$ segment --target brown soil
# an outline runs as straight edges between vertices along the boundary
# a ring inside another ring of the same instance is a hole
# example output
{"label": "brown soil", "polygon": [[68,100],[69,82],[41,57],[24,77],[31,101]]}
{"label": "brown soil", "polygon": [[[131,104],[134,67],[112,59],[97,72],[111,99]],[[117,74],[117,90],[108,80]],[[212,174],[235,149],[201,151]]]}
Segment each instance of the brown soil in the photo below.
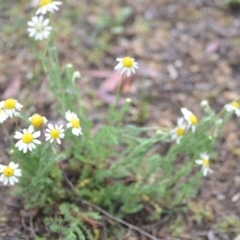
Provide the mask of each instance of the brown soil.
{"label": "brown soil", "polygon": [[[239,96],[240,90],[240,21],[238,9],[230,10],[219,1],[203,0],[167,0],[101,1],[71,0],[61,6],[61,11],[55,14],[54,18],[56,26],[62,30],[57,33],[57,39],[62,67],[69,62],[84,76],[78,84],[81,91],[83,102],[91,119],[97,124],[101,124],[101,117],[107,111],[107,107],[110,100],[99,94],[99,89],[107,78],[115,78],[111,71],[116,63],[114,58],[128,54],[134,57],[139,63],[140,69],[137,75],[122,93],[122,99],[129,97],[134,101],[129,121],[136,121],[147,126],[173,127],[180,112],[180,108],[184,106],[195,112],[199,117],[203,114],[200,102],[206,99],[216,111],[220,111],[225,104]],[[223,134],[216,147],[216,158],[213,165],[214,174],[209,175],[204,181],[195,199],[188,203],[186,211],[180,211],[174,215],[147,226],[139,226],[160,239],[194,239],[225,240],[234,239],[240,231],[240,177],[239,124],[239,119],[233,118],[225,128]],[[0,58],[1,62],[0,83],[1,99],[11,96],[18,98],[29,112],[38,111],[49,118],[56,119],[51,110],[55,99],[47,89],[47,80],[44,76],[40,79],[31,78],[36,71],[40,71],[35,57],[29,47],[29,41],[25,29],[26,23],[35,10],[31,5],[25,5],[25,1],[19,1],[18,7],[10,1],[6,1],[0,14],[0,22],[3,27],[3,33],[0,37]],[[34,210],[28,211],[23,210],[22,200],[10,196],[10,188],[1,185],[0,224],[0,238],[4,240],[11,240],[30,239],[32,235],[32,224],[38,226],[41,230],[41,224],[36,224],[36,217],[38,213]],[[122,34],[114,34],[113,26],[108,23],[101,27],[106,11],[111,19],[115,20],[122,8],[127,6],[133,11],[125,20]],[[6,163],[8,157],[6,153],[7,141],[2,137],[1,144],[1,163]],[[142,112],[140,102],[142,98],[148,103],[146,113]],[[138,239],[137,235],[133,232],[121,239]],[[139,91],[144,88],[145,96],[139,96]]]}

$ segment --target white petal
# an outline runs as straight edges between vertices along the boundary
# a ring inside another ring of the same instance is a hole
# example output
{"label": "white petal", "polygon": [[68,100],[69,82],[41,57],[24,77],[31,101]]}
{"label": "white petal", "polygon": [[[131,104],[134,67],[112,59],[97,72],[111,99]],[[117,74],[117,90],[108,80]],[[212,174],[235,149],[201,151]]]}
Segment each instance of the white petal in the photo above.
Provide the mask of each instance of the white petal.
{"label": "white petal", "polygon": [[17,131],[18,132],[15,132],[14,138],[17,139],[21,139],[23,135],[22,133]]}
{"label": "white petal", "polygon": [[32,37],[36,34],[36,30],[33,29],[30,33],[29,36]]}
{"label": "white petal", "polygon": [[58,129],[62,131],[62,130],[65,131],[61,128],[63,128],[63,125],[59,125]]}
{"label": "white petal", "polygon": [[27,24],[28,26],[33,27],[36,25],[31,21],[28,21]]}
{"label": "white petal", "polygon": [[28,144],[27,147],[28,145],[28,150],[31,151],[33,150],[32,144]]}
{"label": "white petal", "polygon": [[12,169],[17,169],[19,165],[14,163],[15,162],[10,162],[9,167],[14,168]]}
{"label": "white petal", "polygon": [[18,182],[19,181],[17,177],[13,176],[11,177],[13,181],[14,182]]}
{"label": "white petal", "polygon": [[72,113],[68,110],[65,115],[65,118],[68,120],[66,121],[71,121],[72,117],[71,114]]}
{"label": "white petal", "polygon": [[235,113],[239,118],[240,116],[240,109],[237,109],[235,112]]}
{"label": "white petal", "polygon": [[209,155],[205,152],[200,154],[201,159],[209,159]]}
{"label": "white petal", "polygon": [[18,102],[17,101],[16,106],[17,110],[22,110],[20,109],[24,106],[22,105]]}
{"label": "white petal", "polygon": [[26,143],[23,147],[23,152],[26,153],[28,148],[28,145]]}
{"label": "white petal", "polygon": [[26,144],[21,140],[19,140],[15,145],[19,150],[20,151],[24,148],[22,147]]}
{"label": "white petal", "polygon": [[179,127],[180,126],[184,123],[184,118],[182,116],[181,118],[178,118],[177,122]]}
{"label": "white petal", "polygon": [[203,161],[200,159],[196,160],[195,159],[195,163],[201,165],[203,164]]}
{"label": "white petal", "polygon": [[74,118],[78,120],[79,120],[77,115],[74,113],[72,113],[72,118]]}
{"label": "white petal", "polygon": [[42,132],[38,131],[32,134],[34,138],[36,138],[40,137],[41,133]]}
{"label": "white petal", "polygon": [[196,127],[193,125],[191,127],[193,134],[195,131]]}
{"label": "white petal", "polygon": [[127,77],[130,77],[131,75],[131,70],[126,70]]}
{"label": "white petal", "polygon": [[37,144],[41,144],[41,141],[40,141],[36,139],[35,140],[34,138],[33,143]]}
{"label": "white petal", "polygon": [[0,182],[3,182],[5,178],[4,175],[1,175],[0,178]]}
{"label": "white petal", "polygon": [[19,177],[22,175],[21,170],[20,169],[16,169],[14,172],[14,176]]}
{"label": "white petal", "polygon": [[33,143],[31,143],[31,145],[32,149],[36,149],[36,145]]}
{"label": "white petal", "polygon": [[48,127],[51,131],[52,130],[54,129],[53,125],[50,123],[49,122]]}
{"label": "white petal", "polygon": [[34,129],[32,125],[30,125],[27,131],[29,133],[33,133],[34,131]]}
{"label": "white petal", "polygon": [[52,138],[51,137],[49,134],[48,136],[46,136],[45,140],[48,141]]}
{"label": "white petal", "polygon": [[19,145],[18,146],[19,151],[21,151],[25,148],[24,147],[26,144],[21,141]]}
{"label": "white petal", "polygon": [[4,177],[4,181],[3,184],[6,185],[7,184],[9,179],[6,177]]}
{"label": "white petal", "polygon": [[18,148],[21,144],[25,144],[21,141],[23,140],[20,140],[14,145]]}
{"label": "white petal", "polygon": [[43,21],[43,25],[47,26],[49,24],[50,20],[47,18]]}
{"label": "white petal", "polygon": [[208,170],[208,168],[203,168],[203,175],[206,176],[207,176]]}
{"label": "white petal", "polygon": [[12,177],[9,177],[9,183],[12,185],[14,185],[14,181]]}
{"label": "white petal", "polygon": [[39,22],[39,20],[38,16],[34,16],[33,18],[32,16],[32,22],[35,24]]}
{"label": "white petal", "polygon": [[181,108],[181,111],[184,116],[185,119],[188,119],[191,114],[191,112],[189,110],[185,108]]}
{"label": "white petal", "polygon": [[79,135],[79,134],[76,128],[72,128],[72,133],[77,136]]}
{"label": "white petal", "polygon": [[178,137],[176,140],[176,143],[179,144],[180,144],[181,138],[182,137]]}

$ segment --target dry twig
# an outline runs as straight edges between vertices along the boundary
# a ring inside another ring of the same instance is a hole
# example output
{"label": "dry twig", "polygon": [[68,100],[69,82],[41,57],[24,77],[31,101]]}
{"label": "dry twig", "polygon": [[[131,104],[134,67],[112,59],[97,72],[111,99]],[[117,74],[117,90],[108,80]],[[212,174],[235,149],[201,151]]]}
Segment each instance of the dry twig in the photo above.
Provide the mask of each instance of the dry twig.
{"label": "dry twig", "polygon": [[[79,197],[75,188],[71,181],[68,178],[64,172],[65,171],[63,171],[64,177],[67,182],[69,186],[77,196],[80,202],[91,207],[100,212],[109,218],[126,226],[130,229],[132,229],[141,234],[149,238],[149,239],[156,240],[161,240],[158,238],[157,238],[150,234],[131,224],[123,220],[112,215],[106,211],[94,204]],[[62,169],[63,170],[61,163],[60,161],[59,164]],[[164,239],[160,239],[162,240],[164,240]]]}

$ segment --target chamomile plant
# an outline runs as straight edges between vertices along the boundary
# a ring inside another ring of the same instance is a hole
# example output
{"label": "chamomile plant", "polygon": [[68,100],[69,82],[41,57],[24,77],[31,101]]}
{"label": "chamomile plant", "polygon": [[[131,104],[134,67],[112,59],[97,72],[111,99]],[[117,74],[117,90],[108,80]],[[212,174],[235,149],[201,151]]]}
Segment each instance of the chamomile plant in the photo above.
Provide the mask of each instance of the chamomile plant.
{"label": "chamomile plant", "polygon": [[[59,232],[63,233],[62,227],[69,226],[81,235],[85,215],[78,210],[78,197],[85,202],[97,205],[96,209],[103,208],[111,214],[116,214],[121,217],[139,212],[149,205],[157,219],[161,218],[162,211],[176,206],[194,196],[201,183],[200,179],[204,176],[206,180],[210,180],[215,171],[212,159],[215,145],[223,127],[232,115],[240,116],[239,99],[235,99],[231,103],[227,103],[219,113],[215,113],[206,100],[191,110],[186,106],[182,106],[171,128],[162,128],[161,126],[147,127],[127,122],[125,118],[131,108],[132,100],[128,99],[122,103],[116,101],[115,105],[109,107],[109,111],[101,125],[97,125],[88,114],[81,101],[81,92],[84,88],[80,89],[77,81],[82,77],[79,71],[74,71],[74,67],[70,63],[64,68],[59,63],[57,47],[54,42],[53,32],[58,33],[50,21],[51,14],[55,14],[62,2],[47,0],[41,0],[35,15],[27,22],[29,37],[33,38],[34,52],[39,60],[43,75],[48,79],[48,89],[55,98],[55,113],[33,112],[26,111],[24,104],[20,103],[16,99],[10,98],[0,102],[0,121],[5,129],[4,122],[16,119],[14,134],[10,134],[9,163],[0,163],[0,182],[6,185],[17,185],[17,193],[24,197],[25,205],[29,208],[40,207],[53,215],[52,209],[58,206],[66,206],[61,210],[74,209],[73,212],[62,211],[67,220],[67,224],[59,218],[48,218],[48,222],[54,226],[54,221],[58,221],[56,225]],[[111,70],[119,71],[122,76],[130,77],[138,74],[138,63],[131,55],[116,59]],[[73,222],[76,218],[75,214],[81,217],[80,223]],[[202,106],[202,111],[195,111]],[[71,201],[71,206],[64,204]]]}

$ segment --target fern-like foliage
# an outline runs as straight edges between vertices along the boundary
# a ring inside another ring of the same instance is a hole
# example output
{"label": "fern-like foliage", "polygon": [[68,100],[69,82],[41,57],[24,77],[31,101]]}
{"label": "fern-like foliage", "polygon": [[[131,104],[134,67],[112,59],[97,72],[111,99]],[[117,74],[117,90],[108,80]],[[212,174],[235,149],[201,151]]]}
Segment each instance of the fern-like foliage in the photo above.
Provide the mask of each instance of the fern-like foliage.
{"label": "fern-like foliage", "polygon": [[94,240],[94,235],[91,230],[90,231],[84,221],[87,219],[91,219],[96,220],[100,219],[100,217],[98,213],[94,212],[82,212],[79,208],[79,207],[73,204],[69,204],[65,203],[65,204],[60,205],[60,216],[50,217],[45,218],[44,222],[45,224],[49,229],[52,233],[56,233],[58,235],[58,239],[65,240]]}

